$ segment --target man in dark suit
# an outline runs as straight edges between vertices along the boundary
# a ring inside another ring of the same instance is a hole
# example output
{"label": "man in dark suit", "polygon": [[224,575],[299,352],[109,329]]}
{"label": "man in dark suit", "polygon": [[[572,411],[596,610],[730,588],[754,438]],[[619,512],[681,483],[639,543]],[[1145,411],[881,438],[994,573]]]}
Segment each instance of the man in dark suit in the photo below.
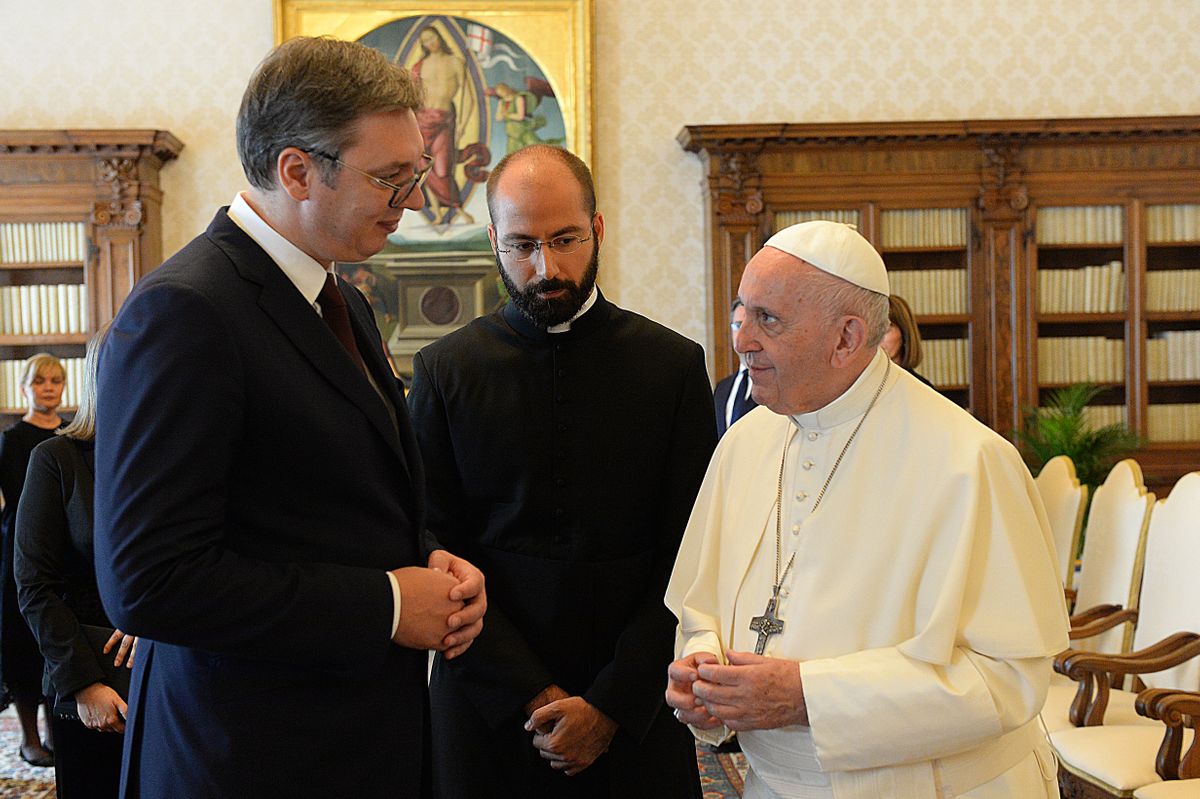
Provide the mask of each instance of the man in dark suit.
{"label": "man in dark suit", "polygon": [[[723,436],[728,427],[758,405],[751,396],[751,381],[745,362],[739,353],[739,370],[719,381],[714,390],[714,407],[716,415],[717,431],[718,438]],[[735,299],[731,307],[730,325],[735,338],[745,317],[745,309],[740,299]]]}
{"label": "man in dark suit", "polygon": [[697,343],[609,302],[595,285],[604,228],[586,164],[562,149],[541,145],[510,153],[492,172],[488,186],[491,239],[511,302],[427,347],[416,356],[409,404],[430,477],[430,529],[488,573],[490,603],[486,628],[470,651],[456,660],[436,659],[432,676],[435,793],[443,799],[691,799],[700,796],[694,742],[665,706],[663,670],[670,661],[675,627],[662,599],[682,532],[716,439],[704,354]]}
{"label": "man in dark suit", "polygon": [[426,649],[451,658],[464,651],[481,629],[485,602],[482,573],[425,538],[424,471],[408,417],[364,297],[331,274],[333,263],[362,261],[381,249],[405,209],[421,208],[419,181],[428,164],[414,114],[422,98],[410,75],[370,48],[331,39],[294,39],[278,48],[259,66],[244,95],[237,126],[239,154],[251,186],[196,239],[135,287],[113,324],[101,356],[98,392],[95,546],[100,590],[114,624],[141,637],[129,705],[123,783],[125,797],[214,797],[421,796],[429,793]]}

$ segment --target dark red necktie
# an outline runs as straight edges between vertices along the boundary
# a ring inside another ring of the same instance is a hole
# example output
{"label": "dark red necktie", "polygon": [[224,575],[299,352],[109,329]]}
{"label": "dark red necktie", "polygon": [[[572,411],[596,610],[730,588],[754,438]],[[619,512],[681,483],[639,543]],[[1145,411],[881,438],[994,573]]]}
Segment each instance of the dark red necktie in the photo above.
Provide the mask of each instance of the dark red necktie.
{"label": "dark red necktie", "polygon": [[322,317],[327,325],[349,354],[360,370],[366,372],[365,365],[357,346],[351,325],[347,306],[345,300],[337,286],[335,276],[331,273],[327,273],[325,282],[318,296]]}

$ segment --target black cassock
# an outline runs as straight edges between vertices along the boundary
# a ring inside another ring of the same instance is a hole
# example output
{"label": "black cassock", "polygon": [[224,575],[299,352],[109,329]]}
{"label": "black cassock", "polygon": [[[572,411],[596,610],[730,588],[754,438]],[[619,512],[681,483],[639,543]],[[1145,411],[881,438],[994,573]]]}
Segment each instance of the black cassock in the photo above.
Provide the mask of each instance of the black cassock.
{"label": "black cassock", "polygon": [[[511,304],[428,346],[416,355],[409,404],[428,475],[431,530],[448,549],[469,559],[486,574],[489,605],[482,633],[465,655],[450,662],[437,658],[431,679],[435,794],[448,799],[498,797],[699,797],[693,738],[665,706],[666,667],[672,659],[675,621],[662,600],[684,527],[715,444],[715,418],[702,347],[643,317],[616,307],[601,296],[565,333],[551,334],[534,326]],[[551,683],[584,698],[620,725],[609,751],[573,778],[552,770],[532,746],[522,707]]]}

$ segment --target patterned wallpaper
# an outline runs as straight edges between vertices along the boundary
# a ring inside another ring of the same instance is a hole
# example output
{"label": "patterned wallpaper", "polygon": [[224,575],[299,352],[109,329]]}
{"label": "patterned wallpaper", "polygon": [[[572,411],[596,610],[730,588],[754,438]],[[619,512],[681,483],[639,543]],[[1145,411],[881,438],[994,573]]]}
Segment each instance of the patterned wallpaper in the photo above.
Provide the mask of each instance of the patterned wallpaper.
{"label": "patterned wallpaper", "polygon": [[[709,338],[699,159],[679,149],[674,138],[684,124],[759,121],[818,122],[1022,117],[1199,114],[1200,106],[1200,2],[1194,0],[780,0],[596,0],[595,160],[601,208],[608,224],[600,283],[611,297],[704,343]],[[0,52],[0,127],[155,127],[169,129],[187,145],[181,159],[164,170],[166,250],[175,251],[207,224],[216,205],[227,202],[243,183],[231,136],[234,113],[248,74],[272,43],[270,0],[209,0],[203,3],[129,0],[111,7],[75,0],[0,0],[6,45]]]}

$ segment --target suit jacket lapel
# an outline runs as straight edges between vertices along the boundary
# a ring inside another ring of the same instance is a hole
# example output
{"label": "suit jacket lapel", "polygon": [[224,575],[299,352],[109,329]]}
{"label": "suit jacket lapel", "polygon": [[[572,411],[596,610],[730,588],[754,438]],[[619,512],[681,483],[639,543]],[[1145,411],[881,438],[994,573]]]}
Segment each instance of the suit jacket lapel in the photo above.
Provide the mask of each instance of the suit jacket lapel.
{"label": "suit jacket lapel", "polygon": [[[228,255],[242,277],[260,286],[258,304],[315,369],[362,412],[377,429],[400,459],[406,469],[410,469],[399,435],[378,395],[326,325],[269,256],[220,209],[208,230],[208,237]],[[363,348],[363,358],[380,357],[377,344]],[[379,388],[390,395],[397,393],[389,380]],[[359,331],[359,341],[366,337]]]}

